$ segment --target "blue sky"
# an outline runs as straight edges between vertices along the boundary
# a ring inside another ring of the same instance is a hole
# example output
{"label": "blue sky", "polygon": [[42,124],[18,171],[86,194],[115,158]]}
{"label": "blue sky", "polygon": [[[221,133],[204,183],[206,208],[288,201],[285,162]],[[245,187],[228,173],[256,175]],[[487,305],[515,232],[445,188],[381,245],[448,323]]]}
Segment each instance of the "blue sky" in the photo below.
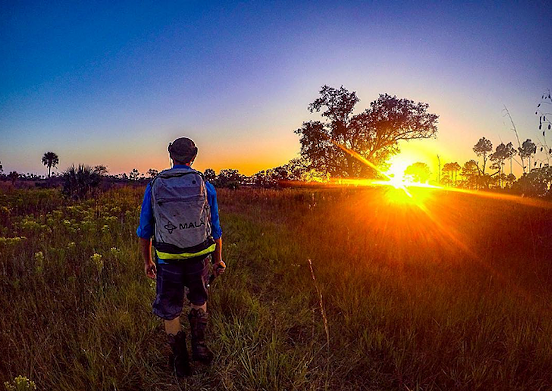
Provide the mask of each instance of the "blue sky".
{"label": "blue sky", "polygon": [[305,110],[323,84],[356,90],[360,98],[359,112],[382,92],[429,103],[430,110],[440,115],[439,138],[403,146],[405,160],[424,160],[434,168],[437,152],[446,160],[463,162],[475,157],[470,149],[482,135],[496,143],[516,140],[502,110],[508,106],[523,139],[542,137],[534,111],[542,93],[552,86],[552,8],[548,2],[395,2],[391,1],[295,2],[119,2],[83,2],[1,2],[0,9],[0,157],[5,171],[46,172],[39,159],[45,151],[55,151],[60,157],[60,170],[79,163],[107,165],[111,173],[167,167],[166,145],[175,138],[184,135],[193,138],[201,151],[196,163],[198,168],[237,168],[247,174],[285,163],[299,153],[299,137],[292,132],[305,121],[316,117]]}

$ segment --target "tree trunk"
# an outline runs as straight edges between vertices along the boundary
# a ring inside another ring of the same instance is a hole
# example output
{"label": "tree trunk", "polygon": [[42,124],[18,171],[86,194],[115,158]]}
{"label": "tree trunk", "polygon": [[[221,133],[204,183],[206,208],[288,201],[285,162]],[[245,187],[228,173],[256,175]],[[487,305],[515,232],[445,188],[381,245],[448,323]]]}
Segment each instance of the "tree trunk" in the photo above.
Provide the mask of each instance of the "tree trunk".
{"label": "tree trunk", "polygon": [[351,156],[347,154],[346,157],[347,166],[346,170],[349,177],[349,178],[353,178],[354,176],[354,166],[353,162],[354,158]]}

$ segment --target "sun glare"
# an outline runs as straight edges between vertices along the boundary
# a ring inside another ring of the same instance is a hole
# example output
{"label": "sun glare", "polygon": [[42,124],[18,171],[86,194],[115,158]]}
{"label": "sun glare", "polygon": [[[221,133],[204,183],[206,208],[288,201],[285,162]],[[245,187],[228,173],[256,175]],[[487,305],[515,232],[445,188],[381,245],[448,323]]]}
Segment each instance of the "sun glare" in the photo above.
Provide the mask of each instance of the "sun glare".
{"label": "sun glare", "polygon": [[401,160],[392,163],[392,164],[386,173],[390,178],[391,182],[396,183],[401,183],[401,184],[405,181],[404,174],[405,169],[408,167],[409,163]]}

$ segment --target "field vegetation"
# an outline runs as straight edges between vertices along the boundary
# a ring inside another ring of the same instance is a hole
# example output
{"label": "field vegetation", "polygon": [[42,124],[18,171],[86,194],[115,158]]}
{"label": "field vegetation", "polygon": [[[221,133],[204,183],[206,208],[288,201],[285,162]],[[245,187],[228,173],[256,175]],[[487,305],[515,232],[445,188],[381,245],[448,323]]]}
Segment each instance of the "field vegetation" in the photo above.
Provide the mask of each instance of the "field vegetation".
{"label": "field vegetation", "polygon": [[549,203],[521,198],[477,195],[421,188],[411,190],[412,198],[395,188],[263,189],[218,190],[224,241],[224,257],[229,269],[211,287],[209,340],[216,357],[212,368],[195,367],[195,376],[178,381],[167,367],[168,350],[161,322],[150,313],[156,285],[145,277],[135,234],[143,188],[125,187],[98,194],[93,200],[65,200],[58,190],[11,190],[0,193],[0,382],[12,382],[21,375],[35,382],[38,390],[212,390],[552,390],[552,262],[552,208]]}

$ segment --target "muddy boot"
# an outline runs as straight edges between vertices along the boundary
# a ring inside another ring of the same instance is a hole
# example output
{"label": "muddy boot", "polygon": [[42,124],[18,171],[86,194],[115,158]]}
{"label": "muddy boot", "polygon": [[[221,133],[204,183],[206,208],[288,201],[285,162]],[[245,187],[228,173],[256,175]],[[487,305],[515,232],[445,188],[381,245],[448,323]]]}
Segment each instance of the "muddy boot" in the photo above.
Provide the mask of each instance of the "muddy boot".
{"label": "muddy boot", "polygon": [[191,310],[188,316],[191,328],[192,342],[192,360],[199,361],[209,366],[213,358],[213,354],[206,345],[205,340],[205,332],[208,321],[208,314],[202,309],[191,309]]}
{"label": "muddy boot", "polygon": [[179,331],[176,336],[168,334],[169,344],[172,350],[172,354],[169,361],[171,366],[175,370],[178,377],[183,377],[191,375],[191,370],[188,353],[186,346],[186,336],[183,331]]}

